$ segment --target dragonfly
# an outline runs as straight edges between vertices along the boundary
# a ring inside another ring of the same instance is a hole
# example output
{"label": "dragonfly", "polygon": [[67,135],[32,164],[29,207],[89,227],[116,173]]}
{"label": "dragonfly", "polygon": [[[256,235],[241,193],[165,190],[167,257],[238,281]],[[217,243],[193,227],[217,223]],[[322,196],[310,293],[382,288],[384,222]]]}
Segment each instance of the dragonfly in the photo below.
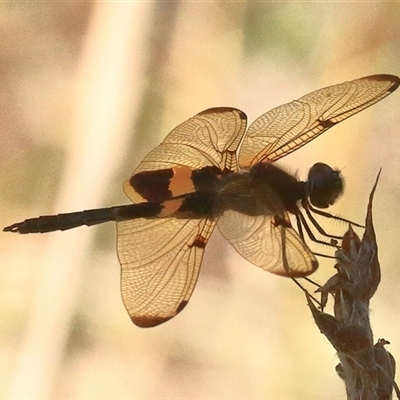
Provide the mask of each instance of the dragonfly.
{"label": "dragonfly", "polygon": [[[186,306],[196,285],[206,245],[216,226],[241,256],[260,268],[278,275],[294,278],[306,277],[317,269],[318,261],[304,239],[303,228],[314,238],[309,221],[323,234],[327,235],[318,224],[313,214],[334,217],[323,210],[334,204],[343,191],[343,182],[340,172],[323,163],[316,163],[310,169],[307,181],[302,181],[274,164],[280,159],[305,145],[333,126],[383,99],[399,87],[400,80],[397,76],[380,74],[369,76],[319,89],[287,104],[276,107],[257,118],[246,130],[247,116],[243,111],[232,107],[211,108],[201,112],[179,125],[168,134],[163,142],[146,156],[123,185],[124,191],[132,204],[27,219],[4,228],[5,232],[40,233],[69,229],[84,225],[89,226],[116,220],[117,232],[117,251],[121,269],[121,290],[123,302],[134,324],[140,327],[153,327],[165,322],[180,313]],[[297,230],[292,226],[290,215],[297,220]]]}

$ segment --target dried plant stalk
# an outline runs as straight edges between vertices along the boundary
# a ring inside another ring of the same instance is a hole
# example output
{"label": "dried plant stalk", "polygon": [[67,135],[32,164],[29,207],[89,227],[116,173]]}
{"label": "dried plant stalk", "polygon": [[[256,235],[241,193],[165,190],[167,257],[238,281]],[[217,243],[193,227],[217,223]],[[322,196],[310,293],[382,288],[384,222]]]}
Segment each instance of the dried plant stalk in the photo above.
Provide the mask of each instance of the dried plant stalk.
{"label": "dried plant stalk", "polygon": [[348,400],[380,400],[392,398],[393,388],[400,399],[400,392],[394,380],[395,376],[395,361],[393,357],[384,347],[390,342],[384,339],[380,339],[374,344],[373,335],[369,318],[369,304],[370,300],[377,290],[381,276],[376,239],[372,218],[372,206],[373,198],[379,175],[371,192],[366,216],[365,231],[361,241],[350,226],[343,238],[341,247],[336,253],[337,263],[335,267],[338,272],[328,280],[320,290],[322,307],[326,305],[330,293],[334,299],[334,317],[317,309],[310,295],[306,293],[307,301],[315,321],[320,330],[328,339],[336,350],[340,361],[335,370],[345,383]]}

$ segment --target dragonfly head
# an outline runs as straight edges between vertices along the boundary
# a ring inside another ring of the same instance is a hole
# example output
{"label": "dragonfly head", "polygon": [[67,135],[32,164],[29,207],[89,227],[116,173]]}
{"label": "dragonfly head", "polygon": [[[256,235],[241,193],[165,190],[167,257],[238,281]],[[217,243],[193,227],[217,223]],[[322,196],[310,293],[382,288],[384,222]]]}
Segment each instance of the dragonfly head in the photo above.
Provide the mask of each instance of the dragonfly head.
{"label": "dragonfly head", "polygon": [[308,175],[307,188],[307,192],[312,205],[318,208],[326,208],[335,203],[336,199],[343,193],[343,180],[340,171],[332,169],[331,167],[323,163],[316,163],[311,168]]}

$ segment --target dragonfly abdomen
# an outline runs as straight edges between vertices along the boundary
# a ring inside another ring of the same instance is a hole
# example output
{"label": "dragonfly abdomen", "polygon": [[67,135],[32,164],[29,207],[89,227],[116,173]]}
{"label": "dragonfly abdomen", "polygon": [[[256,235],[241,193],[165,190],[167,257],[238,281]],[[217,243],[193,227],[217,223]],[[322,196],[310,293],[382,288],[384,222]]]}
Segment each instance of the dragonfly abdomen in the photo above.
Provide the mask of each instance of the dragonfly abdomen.
{"label": "dragonfly abdomen", "polygon": [[4,231],[17,232],[22,234],[35,233],[45,233],[59,230],[63,231],[85,225],[89,226],[111,221],[119,221],[138,218],[146,218],[157,217],[162,209],[162,205],[154,203],[140,203],[135,204],[106,208],[87,210],[76,212],[53,215],[44,216],[28,219],[22,222],[16,223],[3,229]]}

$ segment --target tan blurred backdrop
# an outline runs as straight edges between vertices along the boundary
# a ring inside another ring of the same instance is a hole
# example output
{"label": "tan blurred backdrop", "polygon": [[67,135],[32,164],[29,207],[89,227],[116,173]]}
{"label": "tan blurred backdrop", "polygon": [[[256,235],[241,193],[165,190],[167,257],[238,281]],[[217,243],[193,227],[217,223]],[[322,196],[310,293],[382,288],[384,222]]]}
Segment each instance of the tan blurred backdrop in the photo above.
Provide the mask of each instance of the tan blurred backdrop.
{"label": "tan blurred backdrop", "polygon": [[[268,110],[321,87],[377,73],[400,74],[400,4],[396,2],[164,2],[2,2],[0,8],[0,223],[2,227],[29,217],[128,203],[121,186],[144,155],[163,139],[172,128],[205,108],[228,105],[244,110],[251,121]],[[178,317],[156,328],[144,330],[134,327],[126,313],[119,293],[119,266],[115,250],[115,226],[111,224],[50,234],[19,236],[0,232],[0,398],[145,398],[291,398],[296,399],[345,398],[343,385],[333,370],[338,361],[332,348],[314,325],[302,293],[287,279],[275,277],[244,262],[216,232],[208,247],[198,285],[188,306]],[[346,180],[346,192],[331,212],[363,222],[369,192],[380,167],[384,168],[375,199],[374,212],[383,277],[380,288],[371,303],[374,334],[393,342],[388,349],[400,360],[399,240],[400,236],[400,92],[339,125],[319,139],[279,162],[304,179],[310,166],[320,160],[343,170]],[[334,273],[333,263],[323,260],[314,278],[321,283]],[[347,228],[339,223],[327,223],[326,228],[340,234]]]}

